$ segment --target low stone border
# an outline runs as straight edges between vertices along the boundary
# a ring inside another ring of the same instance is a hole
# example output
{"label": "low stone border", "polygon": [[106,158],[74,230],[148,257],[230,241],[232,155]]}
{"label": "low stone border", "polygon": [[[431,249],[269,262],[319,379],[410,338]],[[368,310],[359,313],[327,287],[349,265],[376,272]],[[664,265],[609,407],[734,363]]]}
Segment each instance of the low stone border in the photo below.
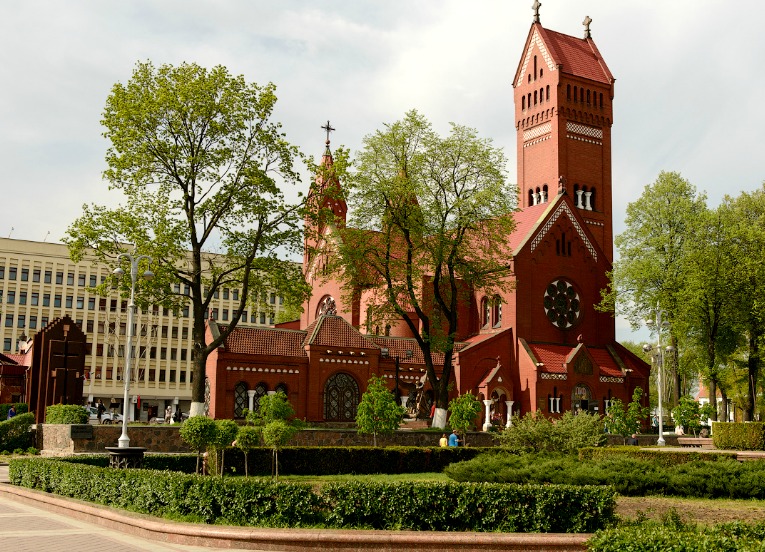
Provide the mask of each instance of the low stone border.
{"label": "low stone border", "polygon": [[715,449],[714,443],[712,438],[688,437],[678,437],[677,439],[679,446],[684,447],[690,447],[706,449]]}
{"label": "low stone border", "polygon": [[177,544],[197,546],[290,552],[327,550],[396,552],[417,551],[545,551],[585,551],[590,534],[560,534],[538,533],[530,534],[393,531],[298,529],[271,529],[193,524],[176,522],[133,513],[7,484],[0,484],[0,492],[19,502],[31,504],[46,510],[148,539]]}

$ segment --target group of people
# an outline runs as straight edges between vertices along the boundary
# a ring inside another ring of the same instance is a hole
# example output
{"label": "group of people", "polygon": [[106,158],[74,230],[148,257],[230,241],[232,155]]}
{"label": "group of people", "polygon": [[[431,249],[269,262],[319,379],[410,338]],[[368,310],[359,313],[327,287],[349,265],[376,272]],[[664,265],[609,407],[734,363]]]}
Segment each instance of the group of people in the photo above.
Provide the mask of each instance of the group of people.
{"label": "group of people", "polygon": [[444,433],[439,442],[440,447],[457,447],[461,445],[462,441],[459,436],[456,430],[454,430],[447,438],[447,434]]}

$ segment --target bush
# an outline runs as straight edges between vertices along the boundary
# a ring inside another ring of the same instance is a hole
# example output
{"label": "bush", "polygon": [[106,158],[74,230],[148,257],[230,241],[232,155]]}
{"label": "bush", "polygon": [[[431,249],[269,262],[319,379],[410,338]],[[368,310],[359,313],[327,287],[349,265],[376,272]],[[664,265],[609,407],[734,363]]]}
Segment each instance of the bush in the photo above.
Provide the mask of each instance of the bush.
{"label": "bush", "polygon": [[15,409],[17,415],[28,412],[28,405],[25,403],[5,403],[0,405],[0,420],[7,420],[7,415],[10,408],[12,405]]}
{"label": "bush", "polygon": [[714,550],[720,552],[753,552],[762,550],[762,543],[765,538],[765,523],[747,524],[737,522],[716,525],[712,528],[677,522],[673,517],[662,522],[644,522],[625,525],[597,532],[586,544],[589,552],[621,552],[627,550],[637,552],[663,550],[690,552],[705,552]]}
{"label": "bush", "polygon": [[602,446],[607,441],[603,431],[603,422],[600,416],[587,413],[575,414],[568,410],[560,419],[550,421],[539,412],[530,412],[515,422],[512,427],[505,429],[499,436],[501,446],[511,452],[516,453],[561,452],[576,453],[581,447]]}
{"label": "bush", "polygon": [[0,422],[0,450],[10,451],[17,449],[26,449],[31,448],[34,444],[33,435],[29,428],[34,424],[35,418],[34,413],[26,413],[17,415],[11,419]]}
{"label": "bush", "polygon": [[57,459],[27,458],[11,460],[9,470],[11,483],[61,495],[147,514],[220,524],[281,527],[319,526],[345,528],[422,529],[446,531],[591,532],[606,526],[614,520],[615,494],[610,487],[594,487],[436,483],[405,483],[385,484],[360,482],[326,485],[316,492],[310,485],[280,483],[260,479],[207,477],[149,470],[117,470]]}
{"label": "bush", "polygon": [[480,456],[472,460],[447,467],[444,471],[451,479],[462,482],[481,482],[590,485],[612,485],[619,494],[626,496],[641,496],[657,494],[702,498],[765,499],[765,463],[757,462],[741,463],[730,457],[721,457],[714,461],[697,460],[671,465],[663,465],[652,460],[626,455],[606,455],[594,460],[579,461],[575,456],[556,454],[532,454],[519,456],[508,454],[491,454]]}
{"label": "bush", "polygon": [[46,415],[45,424],[87,424],[89,421],[89,414],[87,410],[81,406],[77,405],[51,405],[46,408]]}
{"label": "bush", "polygon": [[731,423],[733,422],[713,422],[712,426],[713,442],[716,448],[721,449],[746,450],[765,450],[765,423],[761,422]]}
{"label": "bush", "polygon": [[199,473],[199,459],[204,451],[215,443],[218,434],[216,425],[213,419],[202,416],[193,416],[184,422],[181,426],[179,432],[181,439],[193,449],[197,451],[197,465],[196,472]]}
{"label": "bush", "polygon": [[615,446],[599,448],[586,447],[579,450],[579,460],[601,460],[616,457],[626,457],[644,460],[663,467],[667,467],[699,460],[707,461],[728,460],[732,458],[732,454],[723,452],[698,452],[691,450],[683,450],[645,449],[632,446]]}

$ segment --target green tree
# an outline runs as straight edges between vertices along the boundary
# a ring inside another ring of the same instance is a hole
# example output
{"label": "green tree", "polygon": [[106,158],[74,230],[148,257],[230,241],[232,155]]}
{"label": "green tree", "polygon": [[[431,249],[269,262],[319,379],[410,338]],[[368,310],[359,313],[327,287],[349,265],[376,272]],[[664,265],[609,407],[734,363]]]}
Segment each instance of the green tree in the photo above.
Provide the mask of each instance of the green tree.
{"label": "green tree", "polygon": [[216,455],[219,450],[220,452],[220,475],[223,476],[225,467],[225,450],[233,446],[232,444],[237,437],[239,426],[234,420],[226,419],[222,419],[220,420],[215,420],[216,428],[216,436],[215,443]]}
{"label": "green tree", "polygon": [[702,406],[692,398],[687,396],[681,397],[679,405],[673,409],[672,414],[676,424],[681,425],[686,433],[691,432],[696,436],[701,427],[702,420],[707,420],[715,409],[709,403]]}
{"label": "green tree", "polygon": [[[104,135],[111,143],[106,155],[105,179],[127,199],[125,204],[113,209],[96,205],[85,205],[83,215],[70,225],[65,239],[74,262],[82,259],[86,251],[92,251],[100,262],[114,266],[129,243],[136,254],[150,255],[155,278],[139,285],[139,307],[159,304],[179,310],[190,307],[192,319],[193,367],[191,416],[204,414],[205,361],[235,327],[248,304],[259,311],[270,307],[260,303],[265,290],[281,293],[288,307],[302,304],[309,293],[299,266],[283,257],[302,249],[301,205],[287,203],[279,186],[297,183],[300,177],[292,166],[298,150],[287,142],[278,124],[270,119],[276,100],[274,84],[261,86],[232,75],[221,65],[209,70],[194,64],[166,65],[156,68],[148,62],[137,64],[128,84],[116,83],[107,99],[103,115]],[[210,302],[223,287],[241,289],[240,301],[231,320],[222,328],[219,337],[206,342],[205,323]],[[107,281],[98,288],[106,294],[112,283]]]}
{"label": "green tree", "polygon": [[201,455],[208,447],[216,442],[217,432],[215,421],[204,416],[194,416],[185,421],[181,426],[179,432],[181,439],[193,449],[197,451],[196,473],[199,473],[199,467]]}
{"label": "green tree", "polygon": [[744,421],[754,421],[761,382],[760,381],[763,350],[765,343],[765,302],[762,298],[765,294],[765,263],[762,263],[762,253],[765,249],[765,186],[751,193],[743,193],[734,199],[726,196],[720,208],[730,220],[731,238],[728,243],[734,260],[734,268],[729,283],[729,293],[735,297],[735,307],[733,311],[739,334],[744,336],[747,379],[747,396],[744,405]]}
{"label": "green tree", "polygon": [[260,433],[263,443],[272,448],[272,474],[278,479],[278,453],[296,433],[304,427],[302,420],[294,419],[295,412],[285,393],[280,391],[273,394],[260,397],[258,412],[247,412],[246,417],[248,422],[253,423]]}
{"label": "green tree", "polygon": [[[688,280],[690,250],[706,211],[706,196],[698,193],[693,185],[675,172],[661,172],[654,183],[647,186],[639,199],[627,206],[626,230],[615,238],[619,260],[614,263],[609,289],[603,291],[604,300],[599,304],[600,309],[625,315],[636,329],[646,319],[651,318],[656,307],[664,311],[669,322],[670,344],[677,350],[677,336],[682,334],[682,312],[685,298],[683,294]],[[673,403],[677,405],[682,387],[681,369],[677,358],[668,356],[666,366],[671,372],[669,380]]]}
{"label": "green tree", "polygon": [[473,428],[475,420],[481,411],[481,403],[471,392],[467,392],[451,400],[448,407],[450,413],[449,420],[449,427],[462,433],[463,444],[467,446],[467,431]]}
{"label": "green tree", "polygon": [[260,432],[257,428],[250,426],[239,426],[236,438],[234,442],[234,446],[243,452],[245,460],[245,476],[249,477],[249,463],[248,458],[249,452],[258,446],[260,442]]}
{"label": "green tree", "polygon": [[643,421],[647,420],[649,413],[649,409],[642,406],[640,400],[643,394],[643,390],[639,387],[636,387],[633,393],[632,400],[626,407],[621,400],[615,398],[610,401],[605,421],[606,427],[610,433],[623,436],[625,444],[627,438],[633,434],[639,432]]}
{"label": "green tree", "polygon": [[398,428],[403,418],[406,409],[396,403],[395,396],[388,389],[383,378],[373,377],[369,379],[367,389],[363,395],[357,409],[356,421],[358,433],[373,434],[373,446],[377,446],[376,438],[378,434],[391,434]]}
{"label": "green tree", "polygon": [[[430,123],[416,111],[409,111],[403,119],[365,137],[363,147],[346,178],[350,218],[339,242],[330,244],[335,250],[333,272],[345,280],[350,300],[362,291],[372,306],[366,323],[369,332],[376,325],[399,321],[407,325],[424,355],[428,380],[434,391],[437,408],[433,423],[437,427],[445,427],[450,382],[453,377],[454,342],[459,328],[458,308],[473,289],[481,289],[490,297],[500,289],[509,289],[511,269],[505,239],[513,231],[517,191],[506,183],[504,153],[487,139],[479,138],[475,130],[452,123],[450,135],[442,137],[433,131]],[[444,353],[439,375],[432,360],[436,353]]]}

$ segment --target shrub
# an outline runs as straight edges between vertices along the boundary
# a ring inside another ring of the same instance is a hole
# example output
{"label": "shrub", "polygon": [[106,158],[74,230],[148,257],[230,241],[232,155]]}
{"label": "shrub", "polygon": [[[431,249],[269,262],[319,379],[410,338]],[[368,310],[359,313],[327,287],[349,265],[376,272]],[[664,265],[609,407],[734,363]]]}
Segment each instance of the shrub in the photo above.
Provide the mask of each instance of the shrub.
{"label": "shrub", "polygon": [[731,423],[732,422],[713,422],[712,426],[713,442],[716,448],[722,449],[745,450],[765,450],[765,423],[761,422]]}
{"label": "shrub", "polygon": [[738,522],[715,525],[713,528],[681,523],[671,516],[663,522],[647,522],[628,524],[605,530],[598,531],[587,543],[587,550],[591,552],[621,552],[627,550],[637,552],[663,550],[690,552],[706,552],[712,550],[722,552],[752,552],[762,550],[762,542],[765,537],[765,523],[747,524]]}
{"label": "shrub", "polygon": [[8,411],[12,405],[15,409],[17,415],[28,412],[28,405],[25,403],[5,403],[0,405],[0,420],[7,420]]}
{"label": "shrub", "polygon": [[35,418],[34,413],[26,413],[17,415],[11,419],[0,422],[0,450],[8,451],[18,449],[27,449],[33,447],[33,435],[30,430],[32,424],[34,424]]}
{"label": "shrub", "polygon": [[204,416],[193,416],[184,422],[181,426],[179,432],[181,439],[193,449],[197,450],[197,460],[196,473],[199,473],[199,460],[203,451],[215,443],[217,436],[217,430],[215,421]]}
{"label": "shrub", "polygon": [[466,437],[467,431],[473,427],[476,418],[481,410],[481,403],[470,391],[451,400],[448,407],[450,413],[449,422],[449,426],[454,430],[462,432],[463,445],[467,446]]}
{"label": "shrub", "polygon": [[371,377],[368,382],[368,386],[358,406],[356,421],[358,433],[373,434],[373,446],[377,446],[376,438],[378,434],[391,434],[398,428],[403,418],[406,409],[396,403],[395,396],[388,389],[383,378]]}
{"label": "shrub", "polygon": [[220,524],[283,527],[320,526],[346,528],[424,529],[446,531],[466,531],[591,532],[607,526],[614,520],[615,492],[607,487],[593,487],[440,483],[403,483],[387,484],[360,482],[326,485],[318,492],[306,484],[281,483],[247,478],[214,478],[149,470],[119,470],[48,458],[11,459],[9,473],[12,484],[142,513]]}
{"label": "shrub", "polygon": [[528,413],[499,435],[501,446],[511,452],[516,453],[560,452],[575,453],[582,447],[601,446],[607,441],[603,431],[603,422],[600,416],[583,412],[578,414],[568,411],[559,419],[552,421],[545,417],[538,411],[534,413]]}
{"label": "shrub", "polygon": [[45,424],[87,424],[89,421],[89,415],[86,409],[78,405],[51,405],[46,408],[46,415]]}

